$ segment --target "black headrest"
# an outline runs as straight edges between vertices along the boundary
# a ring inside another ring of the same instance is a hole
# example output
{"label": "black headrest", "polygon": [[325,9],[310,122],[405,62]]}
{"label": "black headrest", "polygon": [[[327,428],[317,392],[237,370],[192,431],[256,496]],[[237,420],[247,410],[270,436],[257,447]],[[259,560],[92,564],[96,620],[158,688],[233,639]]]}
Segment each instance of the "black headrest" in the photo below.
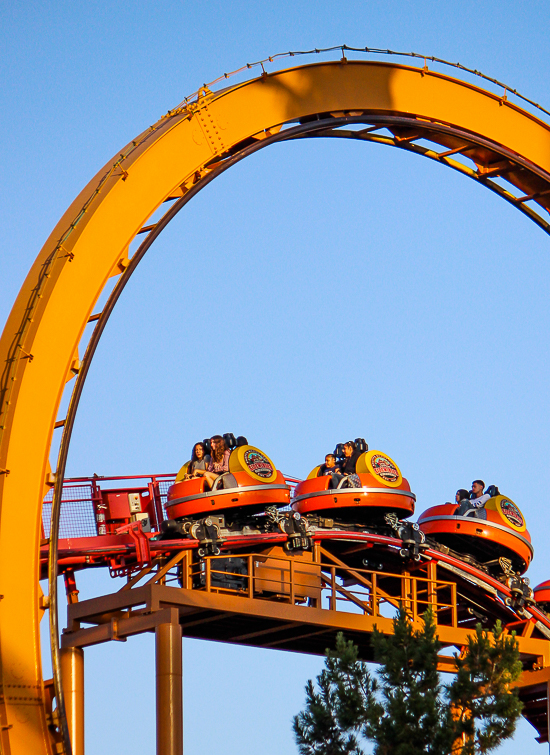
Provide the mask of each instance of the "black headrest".
{"label": "black headrest", "polygon": [[338,458],[344,458],[344,443],[340,443],[338,444],[337,444],[334,451],[334,455]]}
{"label": "black headrest", "polygon": [[234,435],[231,433],[227,433],[223,435],[223,438],[226,444],[227,448],[232,449],[237,446],[237,442]]}
{"label": "black headrest", "polygon": [[365,440],[364,438],[356,438],[355,440],[356,450],[360,452],[360,453],[364,453],[368,451],[368,445]]}
{"label": "black headrest", "polygon": [[236,440],[236,446],[238,447],[246,445],[248,445],[248,441],[247,441],[246,437],[242,436],[238,436]]}
{"label": "black headrest", "polygon": [[210,440],[211,439],[207,438],[202,441],[202,442],[205,448],[206,452],[207,455],[211,455],[211,447]]}
{"label": "black headrest", "polygon": [[491,498],[500,495],[500,493],[498,487],[494,485],[489,485],[485,491]]}

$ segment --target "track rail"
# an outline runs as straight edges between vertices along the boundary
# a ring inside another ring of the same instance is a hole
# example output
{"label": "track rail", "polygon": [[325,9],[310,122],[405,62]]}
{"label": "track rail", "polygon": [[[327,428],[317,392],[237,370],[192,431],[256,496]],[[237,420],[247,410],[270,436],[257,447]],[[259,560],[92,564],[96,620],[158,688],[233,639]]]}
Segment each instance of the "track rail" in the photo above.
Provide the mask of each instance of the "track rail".
{"label": "track rail", "polygon": [[286,552],[287,535],[273,533],[224,537],[221,555],[198,558],[199,541],[193,539],[151,542],[151,562],[131,577],[116,593],[68,605],[67,626],[62,638],[63,648],[80,648],[149,631],[168,621],[180,623],[183,636],[247,645],[321,654],[341,630],[358,644],[363,659],[373,660],[369,637],[375,626],[381,631],[392,632],[391,618],[399,604],[404,606],[417,626],[425,610],[431,607],[436,618],[437,632],[444,649],[439,659],[439,670],[451,672],[456,668],[452,653],[461,651],[478,621],[489,629],[497,619],[516,635],[525,672],[518,685],[525,704],[524,714],[537,731],[538,741],[548,741],[547,686],[550,675],[550,617],[533,605],[520,605],[505,584],[461,559],[432,548],[425,549],[419,562],[401,558],[402,541],[391,536],[335,530],[314,532],[312,552]]}
{"label": "track rail", "polygon": [[[310,526],[312,554],[287,552],[289,536],[280,532],[223,533],[219,557],[199,557],[200,541],[189,536],[184,539],[155,540],[161,521],[157,519],[147,541],[146,561],[139,543],[126,532],[78,537],[89,525],[89,513],[96,511],[103,494],[141,490],[156,491],[162,512],[168,487],[176,475],[161,475],[103,478],[78,478],[66,481],[61,509],[65,537],[58,540],[58,570],[65,574],[68,603],[67,630],[63,632],[62,647],[75,648],[128,637],[166,623],[168,607],[175,610],[184,636],[291,650],[322,653],[337,629],[343,630],[358,643],[365,658],[371,660],[369,636],[374,625],[390,631],[390,614],[399,603],[405,605],[415,623],[429,606],[435,611],[440,639],[447,650],[440,655],[439,670],[452,672],[455,667],[450,650],[460,651],[477,621],[490,628],[498,618],[508,631],[516,632],[525,671],[519,684],[527,718],[537,730],[538,741],[548,741],[547,703],[550,674],[550,616],[533,604],[519,601],[507,584],[478,566],[433,544],[423,549],[419,562],[403,557],[403,542],[396,537],[368,531]],[[123,587],[111,595],[78,604],[77,573],[81,569],[109,567],[113,576],[127,575]],[[41,567],[44,575],[51,546],[46,538],[41,547]],[[44,503],[44,521],[49,522],[51,493]],[[229,563],[239,563],[240,576],[233,575]],[[260,563],[268,564],[267,574],[257,570]],[[365,617],[361,625],[357,625],[357,610]],[[83,495],[76,495],[84,489],[88,491],[83,511]],[[268,590],[276,575],[277,589]],[[150,511],[160,510],[152,500]],[[285,478],[292,486],[300,480]]]}

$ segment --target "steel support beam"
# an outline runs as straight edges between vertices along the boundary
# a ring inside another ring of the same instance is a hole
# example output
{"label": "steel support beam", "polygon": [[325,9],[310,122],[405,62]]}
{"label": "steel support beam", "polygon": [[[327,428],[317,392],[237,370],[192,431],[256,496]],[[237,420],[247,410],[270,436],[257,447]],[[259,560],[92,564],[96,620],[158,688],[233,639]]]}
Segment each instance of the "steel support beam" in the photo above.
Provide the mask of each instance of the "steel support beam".
{"label": "steel support beam", "polygon": [[156,711],[157,733],[157,755],[183,755],[183,737],[182,642],[182,631],[178,621],[178,612],[174,610],[175,620],[158,625],[155,630],[156,638]]}
{"label": "steel support beam", "polygon": [[84,652],[82,648],[73,647],[61,648],[60,657],[67,719],[72,749],[72,755],[84,755],[85,742],[84,736]]}
{"label": "steel support beam", "polygon": [[[332,632],[343,631],[351,637],[355,633],[364,637],[371,634],[375,627],[386,634],[394,632],[391,618],[344,611],[332,610],[228,594],[150,584],[130,590],[83,601],[68,606],[68,623],[72,631],[64,631],[62,639],[62,647],[84,647],[116,639],[122,640],[133,635],[152,630],[169,621],[180,622],[185,635],[188,626],[195,626],[195,630],[188,635],[228,641],[225,631],[220,629],[220,635],[211,637],[209,633],[202,634],[200,625],[230,617],[240,629],[229,641],[262,647],[267,645],[259,639],[265,634],[279,632],[294,626],[298,631],[298,636],[314,631]],[[544,668],[536,675],[550,674],[550,643],[545,639],[517,636],[520,653],[534,659],[539,658]],[[467,644],[473,629],[437,624],[437,635],[445,646],[461,647]],[[252,642],[245,641],[243,636],[253,620],[268,622],[248,635]],[[100,622],[95,626],[79,628],[80,623]],[[205,614],[198,621],[192,618],[198,613]],[[533,671],[523,676],[531,681]],[[289,639],[289,649],[295,649],[293,642]],[[132,607],[131,613],[122,610]]]}

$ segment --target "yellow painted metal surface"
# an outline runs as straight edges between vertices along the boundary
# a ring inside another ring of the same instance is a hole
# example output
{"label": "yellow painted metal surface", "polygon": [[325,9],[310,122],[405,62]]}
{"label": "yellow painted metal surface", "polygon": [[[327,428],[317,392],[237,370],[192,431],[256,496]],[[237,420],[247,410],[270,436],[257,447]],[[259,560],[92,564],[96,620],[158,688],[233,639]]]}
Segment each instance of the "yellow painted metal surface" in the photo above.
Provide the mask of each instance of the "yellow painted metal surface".
{"label": "yellow painted metal surface", "polygon": [[52,748],[47,728],[38,633],[39,615],[38,556],[41,511],[53,429],[66,380],[74,374],[74,360],[86,323],[109,276],[124,272],[130,242],[165,198],[181,194],[208,172],[207,163],[252,136],[259,138],[284,123],[318,113],[368,110],[386,113],[415,115],[425,120],[455,125],[500,143],[546,171],[550,171],[550,126],[497,96],[443,75],[401,66],[368,62],[314,64],[276,73],[204,97],[181,112],[171,113],[129,145],[91,181],[63,216],[39,254],[19,294],[0,341],[2,416],[0,427],[0,607],[0,738],[2,755],[50,755]]}
{"label": "yellow painted metal surface", "polygon": [[72,755],[84,755],[84,691],[84,651],[79,648],[62,648],[61,653],[61,664],[65,694],[65,700],[68,724],[72,746]]}

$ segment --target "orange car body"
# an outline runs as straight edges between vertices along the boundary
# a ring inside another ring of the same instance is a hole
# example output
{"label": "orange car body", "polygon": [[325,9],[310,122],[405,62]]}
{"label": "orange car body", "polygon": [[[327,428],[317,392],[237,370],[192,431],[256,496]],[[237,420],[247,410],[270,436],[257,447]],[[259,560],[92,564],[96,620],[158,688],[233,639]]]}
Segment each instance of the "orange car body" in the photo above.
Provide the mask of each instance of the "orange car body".
{"label": "orange car body", "polygon": [[531,561],[534,553],[523,515],[517,506],[509,499],[501,495],[489,499],[481,511],[487,518],[479,518],[470,511],[468,516],[456,516],[457,504],[447,503],[429,508],[419,516],[418,523],[421,530],[427,535],[447,545],[463,551],[468,547],[475,557],[486,555],[480,559],[486,561],[489,554],[511,558],[515,568],[521,572],[525,572]]}
{"label": "orange car body", "polygon": [[244,509],[249,513],[259,512],[272,505],[279,507],[290,505],[290,488],[281,472],[277,471],[273,481],[263,482],[253,478],[246,471],[236,471],[232,473],[236,483],[235,487],[216,490],[208,490],[203,477],[175,482],[169,489],[165,508],[168,518],[173,519],[202,516]]}

